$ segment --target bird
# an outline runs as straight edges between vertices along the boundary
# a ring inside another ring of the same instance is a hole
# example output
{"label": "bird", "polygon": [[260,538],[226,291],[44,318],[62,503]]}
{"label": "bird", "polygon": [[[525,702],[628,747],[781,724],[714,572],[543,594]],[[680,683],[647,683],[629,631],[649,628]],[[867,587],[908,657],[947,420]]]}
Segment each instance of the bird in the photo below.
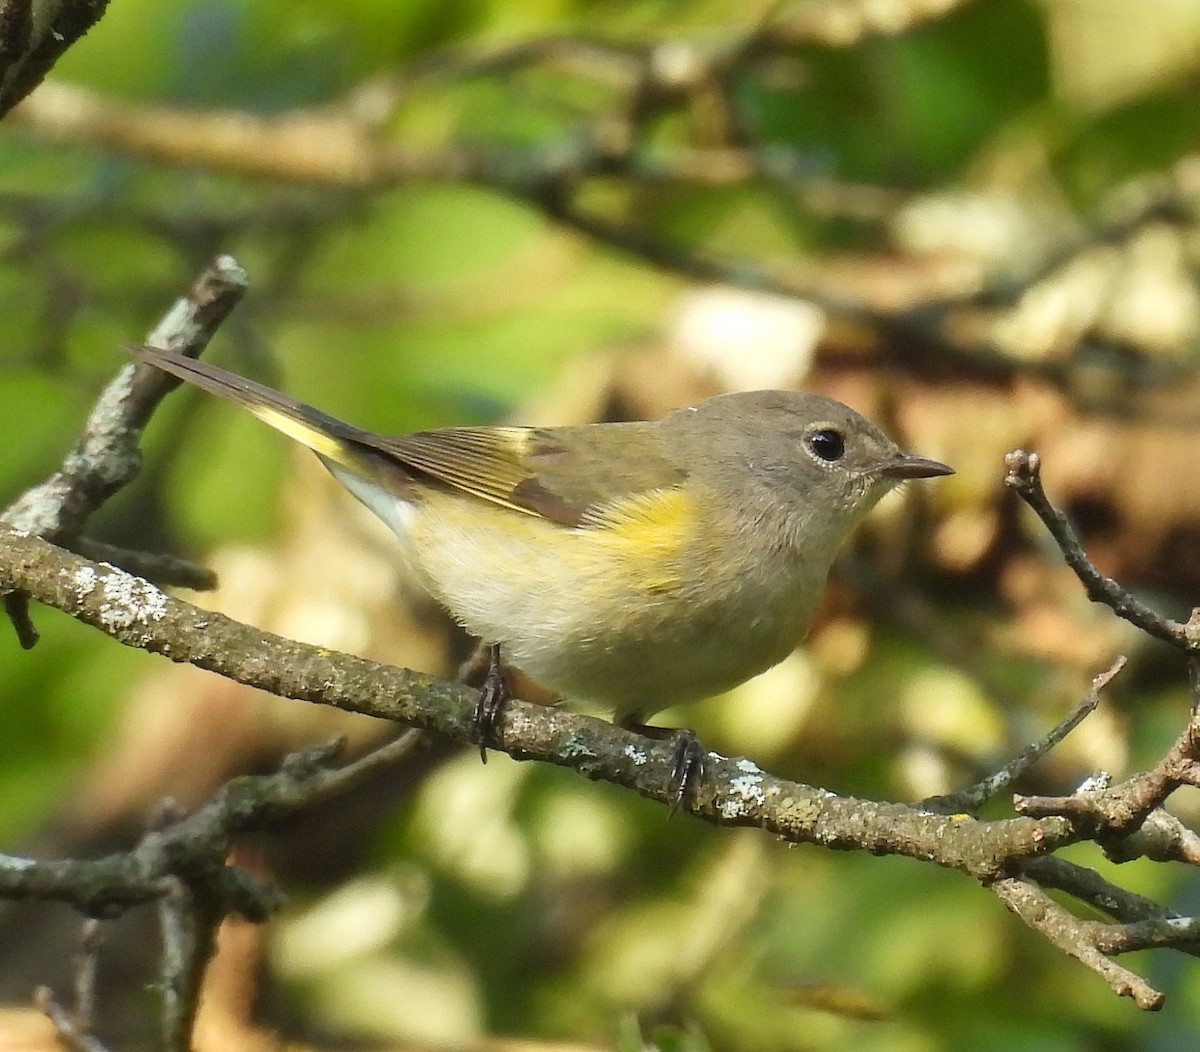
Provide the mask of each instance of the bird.
{"label": "bird", "polygon": [[676,807],[703,779],[703,752],[691,731],[654,727],[645,721],[667,708],[723,693],[784,660],[807,632],[835,556],[852,529],[883,496],[906,480],[950,475],[952,467],[907,452],[851,407],[819,394],[788,390],[741,391],[716,395],[655,420],[553,427],[461,426],[385,436],[351,425],[253,380],[182,354],[141,345],[127,346],[139,361],[228,400],[313,451],[338,481],[394,532],[403,556],[431,596],[487,648],[488,664],[475,713],[475,739],[485,760],[509,692],[505,667],[515,667],[564,698],[591,702],[611,712],[616,723],[654,737],[675,736],[669,791]]}

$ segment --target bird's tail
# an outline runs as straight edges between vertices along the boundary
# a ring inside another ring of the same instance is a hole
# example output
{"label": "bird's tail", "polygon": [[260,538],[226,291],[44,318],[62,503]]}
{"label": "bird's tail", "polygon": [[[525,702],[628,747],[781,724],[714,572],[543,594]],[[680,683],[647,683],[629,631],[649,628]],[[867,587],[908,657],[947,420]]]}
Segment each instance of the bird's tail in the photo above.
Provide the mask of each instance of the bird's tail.
{"label": "bird's tail", "polygon": [[139,361],[164,371],[244,408],[264,422],[316,452],[323,460],[350,468],[358,467],[362,461],[363,431],[266,386],[216,366],[173,352],[140,345],[126,345],[126,350]]}

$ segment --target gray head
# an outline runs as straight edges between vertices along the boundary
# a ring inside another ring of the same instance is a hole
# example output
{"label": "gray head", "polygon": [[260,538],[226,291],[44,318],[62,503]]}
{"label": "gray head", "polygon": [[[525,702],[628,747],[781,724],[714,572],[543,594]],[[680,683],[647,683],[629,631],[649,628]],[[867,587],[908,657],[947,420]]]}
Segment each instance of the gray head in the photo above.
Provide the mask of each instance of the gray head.
{"label": "gray head", "polygon": [[822,538],[834,545],[886,493],[904,480],[953,474],[946,464],[906,453],[865,418],[841,402],[816,394],[786,391],[754,391],[720,395],[673,414],[662,422],[669,441],[690,450],[684,462],[705,466],[693,473],[712,482],[723,493],[744,493],[746,506],[742,511],[754,518],[781,513],[788,520],[789,532],[802,531],[805,545]]}

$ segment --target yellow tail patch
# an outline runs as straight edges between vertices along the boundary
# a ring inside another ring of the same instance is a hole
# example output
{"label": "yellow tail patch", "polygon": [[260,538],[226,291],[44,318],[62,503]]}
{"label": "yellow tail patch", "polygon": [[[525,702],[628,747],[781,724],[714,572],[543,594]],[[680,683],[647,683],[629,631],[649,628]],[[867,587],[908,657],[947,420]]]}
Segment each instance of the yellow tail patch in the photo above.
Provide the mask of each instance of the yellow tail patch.
{"label": "yellow tail patch", "polygon": [[267,405],[246,405],[250,412],[265,423],[316,452],[323,457],[336,463],[352,466],[355,462],[354,458],[350,457],[345,443],[337,438],[298,417],[277,410]]}

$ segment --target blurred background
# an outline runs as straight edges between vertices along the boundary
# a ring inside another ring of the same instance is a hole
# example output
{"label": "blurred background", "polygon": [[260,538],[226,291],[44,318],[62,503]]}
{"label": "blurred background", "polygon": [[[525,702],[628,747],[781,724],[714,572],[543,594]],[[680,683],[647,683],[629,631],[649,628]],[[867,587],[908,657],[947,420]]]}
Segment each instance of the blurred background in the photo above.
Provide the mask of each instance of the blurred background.
{"label": "blurred background", "polygon": [[[1073,513],[1099,566],[1177,617],[1200,595],[1200,105],[1200,5],[1193,0],[832,0],[671,4],[653,0],[360,0],[339,4],[269,0],[117,1],[0,130],[0,504],[60,464],[103,384],[215,253],[230,253],[250,272],[251,288],[208,357],[378,432],[484,422],[558,423],[648,417],[722,389],[800,386],[838,396],[885,426],[905,448],[952,463],[959,474],[891,497],[854,538],[804,650],[732,696],[663,717],[693,726],[708,746],[845,795],[910,801],[966,785],[1052,726],[1119,652],[1132,660],[1104,703],[1021,788],[1066,793],[1096,768],[1121,776],[1155,762],[1185,723],[1190,694],[1180,659],[1088,602],[1032,516],[1003,489],[1003,453],[1020,445],[1041,452],[1049,495]],[[786,847],[761,833],[716,829],[558,769],[438,749],[244,850],[242,862],[288,891],[287,908],[263,929],[227,924],[209,980],[197,1046],[531,1049],[942,1050],[1172,1050],[1196,1047],[1200,968],[1180,955],[1128,960],[1169,995],[1165,1011],[1147,1016],[1041,940],[968,879],[909,861]],[[114,543],[187,555],[217,569],[220,590],[191,598],[274,632],[433,672],[451,673],[469,647],[403,576],[390,538],[305,454],[245,415],[189,390],[171,395],[147,430],[144,474],[93,520],[91,534]],[[120,646],[58,614],[35,611],[43,642],[29,654],[0,632],[0,844],[46,857],[86,855],[131,843],[166,797],[195,807],[235,772],[269,770],[286,751],[342,733],[360,751],[391,729],[258,694]],[[0,911],[0,1048],[19,1047],[34,984],[67,988],[80,922],[69,910],[37,905]],[[124,1048],[153,1034],[154,918],[131,916],[109,926],[100,960],[102,1033]],[[1200,882],[1182,868],[1139,861],[1118,869],[1084,846],[1069,856],[1185,913],[1200,913]],[[1184,820],[1198,819],[1196,799],[1175,794]]]}

